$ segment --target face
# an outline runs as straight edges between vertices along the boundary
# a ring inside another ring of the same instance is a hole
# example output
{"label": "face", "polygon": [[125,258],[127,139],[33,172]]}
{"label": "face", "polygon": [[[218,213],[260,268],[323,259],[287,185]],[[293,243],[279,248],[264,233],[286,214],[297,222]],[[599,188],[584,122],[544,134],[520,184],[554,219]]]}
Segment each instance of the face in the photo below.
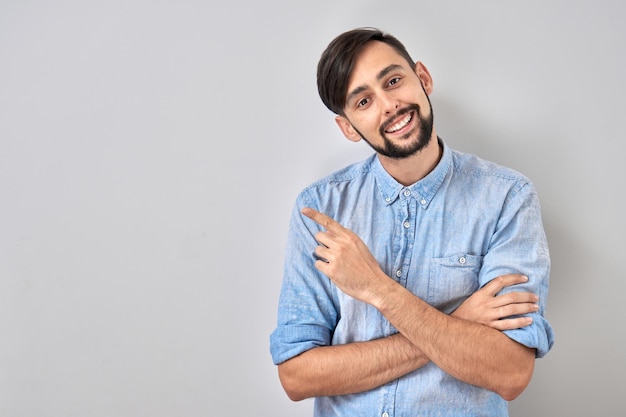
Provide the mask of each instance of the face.
{"label": "face", "polygon": [[396,159],[406,158],[415,154],[428,145],[433,135],[433,112],[428,95],[432,90],[432,80],[425,67],[420,62],[413,67],[389,45],[381,42],[373,41],[366,45],[359,55],[349,81],[344,115],[336,118],[338,124],[345,136],[352,141],[363,139],[379,154]]}

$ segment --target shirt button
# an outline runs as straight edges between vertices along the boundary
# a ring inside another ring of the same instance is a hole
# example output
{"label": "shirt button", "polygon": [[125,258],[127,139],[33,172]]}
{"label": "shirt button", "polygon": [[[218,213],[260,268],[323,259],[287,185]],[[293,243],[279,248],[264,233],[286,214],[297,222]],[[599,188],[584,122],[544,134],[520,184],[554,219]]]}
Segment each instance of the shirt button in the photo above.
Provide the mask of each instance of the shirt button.
{"label": "shirt button", "polygon": [[425,199],[422,199],[420,202],[421,205],[426,205],[426,203],[427,203]]}
{"label": "shirt button", "polygon": [[389,414],[386,412],[384,412],[381,417],[389,417]]}
{"label": "shirt button", "polygon": [[411,191],[407,189],[404,190],[404,195],[408,197],[409,196],[411,195]]}
{"label": "shirt button", "polygon": [[403,223],[403,225],[405,228],[409,228],[410,227],[410,223],[407,221]]}
{"label": "shirt button", "polygon": [[391,200],[391,198],[390,197],[386,197],[385,200],[386,202],[390,202]]}
{"label": "shirt button", "polygon": [[396,276],[399,277],[401,277],[402,273],[402,272],[401,270],[397,270],[396,272]]}
{"label": "shirt button", "polygon": [[465,264],[466,262],[466,258],[462,256],[462,257],[459,258],[459,263],[461,264]]}

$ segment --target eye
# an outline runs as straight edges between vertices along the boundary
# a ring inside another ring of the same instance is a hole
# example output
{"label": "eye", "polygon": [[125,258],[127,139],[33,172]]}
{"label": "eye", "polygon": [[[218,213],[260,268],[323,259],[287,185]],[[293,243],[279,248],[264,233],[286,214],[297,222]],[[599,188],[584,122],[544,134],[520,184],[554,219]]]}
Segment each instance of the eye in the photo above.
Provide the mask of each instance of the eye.
{"label": "eye", "polygon": [[370,101],[366,98],[363,98],[357,102],[357,107],[362,107],[366,106],[369,102]]}
{"label": "eye", "polygon": [[400,82],[401,78],[399,77],[395,77],[391,79],[390,79],[388,83],[389,86],[392,86]]}

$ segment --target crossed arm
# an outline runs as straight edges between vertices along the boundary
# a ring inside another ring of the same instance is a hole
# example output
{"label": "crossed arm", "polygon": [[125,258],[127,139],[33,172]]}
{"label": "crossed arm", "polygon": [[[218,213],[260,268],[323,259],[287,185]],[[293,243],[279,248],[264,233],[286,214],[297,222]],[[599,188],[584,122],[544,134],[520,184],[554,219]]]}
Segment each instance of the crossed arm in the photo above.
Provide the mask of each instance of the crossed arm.
{"label": "crossed arm", "polygon": [[305,352],[279,365],[279,375],[285,391],[293,401],[315,396],[340,395],[365,391],[379,386],[422,367],[431,361],[457,379],[495,391],[506,400],[512,400],[525,389],[533,373],[535,352],[507,337],[500,330],[520,328],[530,324],[532,319],[524,317],[508,318],[537,310],[537,297],[531,293],[515,292],[495,296],[504,287],[524,282],[526,278],[520,275],[507,275],[496,278],[472,295],[451,316],[442,313],[411,293],[385,274],[360,238],[327,216],[312,209],[304,209],[303,214],[322,225],[327,231],[317,233],[316,238],[320,244],[315,253],[329,262],[316,261],[316,267],[325,274],[344,292],[377,308],[401,333],[380,339],[343,345],[318,347]]}

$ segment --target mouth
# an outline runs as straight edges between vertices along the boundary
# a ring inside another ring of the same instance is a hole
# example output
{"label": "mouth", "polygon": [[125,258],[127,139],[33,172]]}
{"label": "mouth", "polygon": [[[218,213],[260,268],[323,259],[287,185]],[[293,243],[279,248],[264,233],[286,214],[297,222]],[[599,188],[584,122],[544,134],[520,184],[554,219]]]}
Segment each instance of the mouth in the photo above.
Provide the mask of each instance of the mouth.
{"label": "mouth", "polygon": [[411,121],[413,119],[414,113],[412,110],[411,112],[409,112],[403,117],[399,120],[388,127],[384,130],[385,133],[392,134],[400,131],[406,127]]}

